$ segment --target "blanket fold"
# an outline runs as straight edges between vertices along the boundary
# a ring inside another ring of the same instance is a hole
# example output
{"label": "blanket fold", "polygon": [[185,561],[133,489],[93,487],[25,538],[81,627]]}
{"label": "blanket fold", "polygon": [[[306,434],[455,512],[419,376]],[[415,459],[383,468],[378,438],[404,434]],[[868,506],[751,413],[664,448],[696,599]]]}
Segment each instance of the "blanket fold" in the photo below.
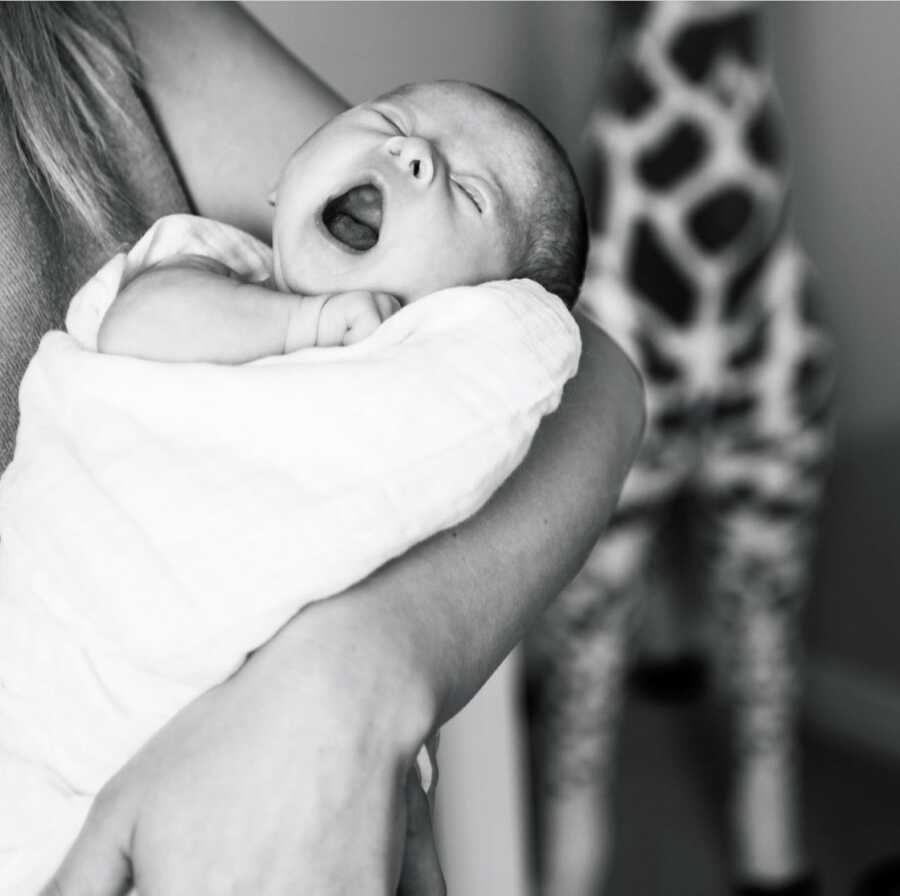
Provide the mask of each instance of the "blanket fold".
{"label": "blanket fold", "polygon": [[128,254],[115,257],[73,298],[65,332],[47,333],[21,384],[21,420],[14,459],[0,485],[0,894],[36,892],[74,837],[94,794],[118,767],[186,702],[232,673],[251,652],[305,605],[340,592],[414,544],[473,515],[523,458],[542,416],[556,409],[565,383],[575,372],[580,346],[577,327],[560,301],[529,280],[444,290],[400,310],[365,341],[351,347],[308,349],[243,365],[165,364],[96,353],[96,330],[122,282],[138,270],[174,252],[200,252],[222,260],[250,279],[265,280],[272,266],[269,248],[235,229],[186,215],[161,220]]}

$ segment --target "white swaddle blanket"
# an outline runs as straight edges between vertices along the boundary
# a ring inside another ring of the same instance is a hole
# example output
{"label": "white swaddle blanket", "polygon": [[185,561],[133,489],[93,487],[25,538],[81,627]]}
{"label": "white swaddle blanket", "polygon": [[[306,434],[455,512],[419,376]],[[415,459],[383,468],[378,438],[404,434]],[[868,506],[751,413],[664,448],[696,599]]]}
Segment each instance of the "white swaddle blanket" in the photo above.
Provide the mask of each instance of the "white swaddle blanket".
{"label": "white swaddle blanket", "polygon": [[21,419],[14,459],[0,483],[0,894],[36,893],[71,843],[98,788],[179,708],[238,668],[247,655],[307,603],[338,593],[415,543],[473,514],[522,459],[542,416],[557,407],[564,384],[576,370],[580,345],[577,327],[561,302],[528,280],[444,290],[400,310],[366,340],[348,348],[312,348],[243,365],[167,364],[96,353],[96,331],[123,278],[173,252],[200,252],[222,260],[250,279],[263,280],[270,274],[270,249],[242,232],[188,215],[159,221],[131,251],[112,260],[74,297],[64,332],[47,333],[21,382]]}

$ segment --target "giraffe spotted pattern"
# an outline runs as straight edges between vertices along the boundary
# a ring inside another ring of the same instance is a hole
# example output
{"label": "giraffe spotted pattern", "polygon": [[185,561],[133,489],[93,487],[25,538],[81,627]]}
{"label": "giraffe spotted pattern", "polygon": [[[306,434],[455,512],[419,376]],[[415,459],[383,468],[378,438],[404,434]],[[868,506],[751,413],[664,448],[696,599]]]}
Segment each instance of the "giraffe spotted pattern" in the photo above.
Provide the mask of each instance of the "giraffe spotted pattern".
{"label": "giraffe spotted pattern", "polygon": [[756,48],[754,12],[746,3],[667,3],[614,5],[620,14],[603,93],[588,125],[598,182],[589,265],[579,309],[616,339],[645,376],[649,427],[637,462],[628,477],[615,518],[579,575],[536,627],[527,649],[536,725],[543,741],[541,779],[552,822],[554,801],[591,785],[603,793],[617,720],[627,643],[642,592],[673,587],[663,543],[675,501],[691,510],[677,524],[688,529],[689,563],[699,571],[719,623],[721,660],[735,705],[737,755],[780,766],[785,780],[791,779],[798,673],[797,613],[807,586],[809,559],[832,439],[831,411],[834,376],[831,342],[818,321],[808,263],[788,227],[786,154],[781,144],[773,84]]}

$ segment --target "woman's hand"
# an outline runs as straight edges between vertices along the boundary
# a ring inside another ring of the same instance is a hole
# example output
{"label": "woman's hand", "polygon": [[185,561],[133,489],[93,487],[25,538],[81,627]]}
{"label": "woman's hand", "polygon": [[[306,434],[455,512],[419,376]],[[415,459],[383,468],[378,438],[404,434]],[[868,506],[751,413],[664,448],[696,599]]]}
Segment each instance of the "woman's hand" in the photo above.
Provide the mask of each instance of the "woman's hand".
{"label": "woman's hand", "polygon": [[444,888],[432,840],[427,802],[411,770],[417,747],[426,738],[429,713],[424,692],[404,665],[402,645],[385,643],[380,630],[362,630],[326,602],[306,609],[226,682],[197,699],[171,721],[113,778],[99,797],[79,837],[45,893],[55,896],[110,896],[127,893],[132,880],[141,896],[199,896],[226,893],[272,896],[284,894],[395,894],[403,867],[400,893],[414,896],[442,896]]}

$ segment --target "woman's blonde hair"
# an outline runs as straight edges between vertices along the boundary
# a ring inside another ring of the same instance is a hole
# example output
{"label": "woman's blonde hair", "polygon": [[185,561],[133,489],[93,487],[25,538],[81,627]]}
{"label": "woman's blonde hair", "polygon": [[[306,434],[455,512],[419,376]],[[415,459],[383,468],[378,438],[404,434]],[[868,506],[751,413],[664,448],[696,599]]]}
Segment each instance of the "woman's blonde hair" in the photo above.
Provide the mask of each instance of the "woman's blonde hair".
{"label": "woman's blonde hair", "polygon": [[6,94],[14,139],[23,163],[45,201],[57,212],[71,211],[102,239],[119,240],[114,232],[135,222],[136,213],[128,199],[111,148],[112,123],[130,125],[130,119],[114,92],[113,84],[138,81],[137,61],[125,23],[115,3],[20,3],[2,2],[0,8],[0,89]]}

